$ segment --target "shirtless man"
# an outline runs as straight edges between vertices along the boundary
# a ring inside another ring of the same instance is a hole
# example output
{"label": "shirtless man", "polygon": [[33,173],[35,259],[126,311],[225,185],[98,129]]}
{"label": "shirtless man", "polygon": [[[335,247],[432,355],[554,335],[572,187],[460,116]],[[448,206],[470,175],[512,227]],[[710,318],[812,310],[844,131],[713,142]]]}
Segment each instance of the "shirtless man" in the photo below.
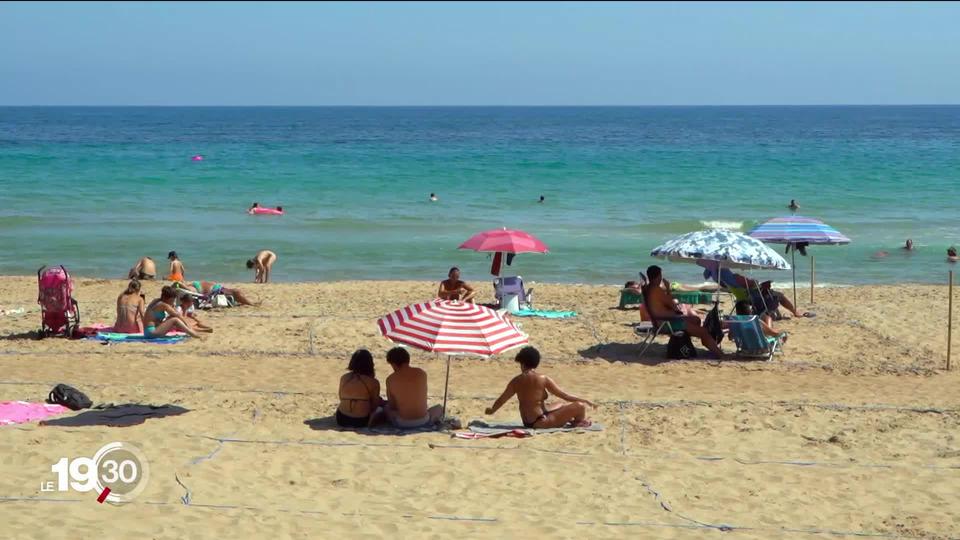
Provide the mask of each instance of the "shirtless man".
{"label": "shirtless man", "polygon": [[650,316],[656,321],[670,323],[671,331],[684,330],[687,334],[699,338],[704,346],[718,359],[722,357],[722,352],[713,338],[703,326],[699,318],[692,316],[684,316],[677,308],[677,304],[668,292],[661,287],[662,277],[662,270],[656,265],[647,268],[647,277],[649,281],[643,292],[647,308],[651,311]]}
{"label": "shirtless man", "polygon": [[176,282],[185,280],[185,269],[176,252],[174,251],[170,251],[167,258],[171,261],[170,264],[169,274],[167,277],[168,280]]}
{"label": "shirtless man", "polygon": [[409,353],[401,347],[396,347],[387,352],[387,361],[394,371],[386,379],[386,388],[387,400],[385,411],[387,418],[397,428],[419,428],[438,422],[443,414],[442,407],[438,405],[428,408],[427,403],[427,374],[424,370],[409,366],[410,358]]}
{"label": "shirtless man", "polygon": [[476,294],[475,290],[465,282],[460,280],[460,270],[456,267],[452,267],[448,273],[448,279],[441,282],[439,288],[437,295],[441,300],[459,300],[465,302],[471,301]]}
{"label": "shirtless man", "polygon": [[154,261],[149,257],[142,257],[133,268],[132,267],[128,273],[128,279],[149,280],[155,279],[156,273],[156,269]]}
{"label": "shirtless man", "polygon": [[255,283],[268,283],[272,266],[277,261],[277,256],[274,252],[267,250],[262,250],[258,252],[254,258],[247,261],[246,265],[248,269],[255,269]]}
{"label": "shirtless man", "polygon": [[[521,418],[525,427],[542,429],[563,427],[569,424],[575,427],[587,427],[592,424],[586,417],[586,406],[596,407],[588,400],[568,394],[561,390],[552,379],[535,371],[540,362],[540,353],[536,348],[527,346],[519,351],[515,359],[520,365],[521,373],[511,380],[502,394],[493,405],[485,410],[486,415],[492,415],[514,395],[517,396]],[[548,392],[568,402],[564,404],[558,403],[547,405]]]}

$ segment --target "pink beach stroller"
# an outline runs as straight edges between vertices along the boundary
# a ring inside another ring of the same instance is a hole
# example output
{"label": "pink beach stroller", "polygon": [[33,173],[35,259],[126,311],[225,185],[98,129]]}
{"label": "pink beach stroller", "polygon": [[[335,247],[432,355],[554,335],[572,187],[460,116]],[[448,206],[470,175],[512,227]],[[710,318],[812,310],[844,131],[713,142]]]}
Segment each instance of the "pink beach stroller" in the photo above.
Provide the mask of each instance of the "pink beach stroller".
{"label": "pink beach stroller", "polygon": [[65,267],[61,266],[48,268],[45,266],[40,268],[37,273],[38,277],[39,292],[38,301],[41,307],[41,327],[40,338],[59,335],[67,337],[72,337],[80,325],[80,313],[77,301],[72,297],[73,289],[73,283]]}

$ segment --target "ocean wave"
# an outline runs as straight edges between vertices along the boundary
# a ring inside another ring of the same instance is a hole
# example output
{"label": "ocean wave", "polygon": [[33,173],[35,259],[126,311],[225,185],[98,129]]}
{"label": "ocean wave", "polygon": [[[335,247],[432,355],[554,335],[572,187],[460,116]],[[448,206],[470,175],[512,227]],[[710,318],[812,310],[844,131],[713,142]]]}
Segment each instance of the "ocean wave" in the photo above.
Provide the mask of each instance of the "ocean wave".
{"label": "ocean wave", "polygon": [[707,228],[713,228],[728,229],[738,231],[742,230],[744,222],[740,221],[714,220],[700,220],[699,224]]}

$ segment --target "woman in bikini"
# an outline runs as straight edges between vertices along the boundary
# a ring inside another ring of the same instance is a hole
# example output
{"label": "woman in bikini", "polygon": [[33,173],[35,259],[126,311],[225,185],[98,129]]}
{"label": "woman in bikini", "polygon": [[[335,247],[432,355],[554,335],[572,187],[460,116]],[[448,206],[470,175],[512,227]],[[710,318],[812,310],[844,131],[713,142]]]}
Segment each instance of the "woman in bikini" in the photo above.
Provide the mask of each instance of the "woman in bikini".
{"label": "woman in bikini", "polygon": [[[561,390],[552,379],[536,372],[540,359],[540,353],[536,348],[527,346],[520,350],[515,359],[520,364],[521,374],[512,379],[502,394],[491,407],[487,408],[485,412],[489,415],[493,414],[509,400],[513,395],[517,395],[522,422],[525,427],[541,429],[563,427],[569,425],[576,427],[588,427],[592,422],[586,418],[586,406],[596,407],[588,400],[568,394]],[[559,403],[545,404],[550,394],[569,402],[565,404]]]}
{"label": "woman in bikini", "polygon": [[369,426],[371,417],[383,403],[380,393],[380,383],[375,377],[374,362],[372,354],[365,349],[359,349],[352,356],[346,372],[340,379],[338,395],[341,401],[335,414],[337,425],[350,428],[360,428]]}
{"label": "woman in bikini", "polygon": [[163,286],[161,293],[161,297],[151,302],[146,309],[143,319],[144,325],[143,335],[148,338],[161,337],[172,331],[177,330],[184,332],[193,337],[197,338],[202,337],[196,332],[190,326],[176,310],[174,306],[177,298],[176,290],[169,286]]}
{"label": "woman in bikini", "polygon": [[116,320],[113,326],[113,331],[120,333],[134,333],[138,334],[143,332],[143,325],[145,302],[144,297],[140,293],[141,286],[139,280],[133,279],[129,283],[125,291],[118,296],[117,301],[117,311]]}
{"label": "woman in bikini", "polygon": [[458,267],[454,267],[449,270],[447,280],[441,281],[437,295],[441,300],[457,300],[467,302],[472,300],[476,293],[472,287],[460,280],[460,271]]}

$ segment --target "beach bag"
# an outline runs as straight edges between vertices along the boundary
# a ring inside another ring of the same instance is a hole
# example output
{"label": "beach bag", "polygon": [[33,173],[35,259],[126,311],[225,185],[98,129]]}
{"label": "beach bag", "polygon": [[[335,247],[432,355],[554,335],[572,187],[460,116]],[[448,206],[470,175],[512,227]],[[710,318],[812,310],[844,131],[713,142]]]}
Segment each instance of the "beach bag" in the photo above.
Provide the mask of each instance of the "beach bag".
{"label": "beach bag", "polygon": [[696,358],[696,351],[688,334],[684,333],[680,335],[672,335],[667,346],[667,359],[685,359]]}
{"label": "beach bag", "polygon": [[231,304],[227,296],[222,294],[218,294],[213,297],[211,302],[214,307],[230,307]]}
{"label": "beach bag", "polygon": [[715,306],[707,315],[704,321],[704,326],[707,331],[719,345],[724,336],[722,325],[720,318],[718,306]]}
{"label": "beach bag", "polygon": [[74,411],[91,407],[92,401],[84,394],[78,390],[66,384],[58,384],[49,392],[47,403],[62,405]]}

